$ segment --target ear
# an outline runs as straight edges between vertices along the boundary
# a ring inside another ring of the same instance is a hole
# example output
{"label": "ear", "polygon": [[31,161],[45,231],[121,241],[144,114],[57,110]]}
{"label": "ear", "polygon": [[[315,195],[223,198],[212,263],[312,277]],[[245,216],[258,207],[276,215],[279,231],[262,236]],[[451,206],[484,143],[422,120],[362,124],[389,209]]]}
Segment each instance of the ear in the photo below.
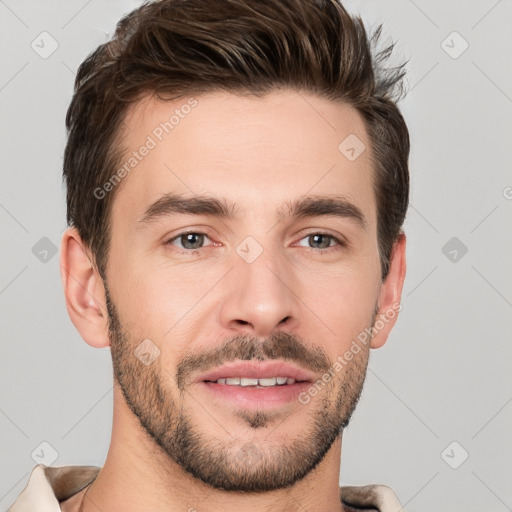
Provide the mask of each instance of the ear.
{"label": "ear", "polygon": [[61,275],[68,313],[72,322],[84,340],[94,348],[103,348],[110,345],[108,333],[108,318],[105,299],[105,292],[102,279],[92,261],[90,254],[75,228],[71,226],[64,231],[61,243],[60,264]]}
{"label": "ear", "polygon": [[405,234],[401,232],[393,247],[390,262],[389,272],[380,289],[378,304],[378,312],[375,318],[374,326],[372,330],[373,336],[370,346],[373,348],[379,348],[384,345],[397,319],[399,311],[403,308],[400,303],[403,285],[406,272],[406,239]]}

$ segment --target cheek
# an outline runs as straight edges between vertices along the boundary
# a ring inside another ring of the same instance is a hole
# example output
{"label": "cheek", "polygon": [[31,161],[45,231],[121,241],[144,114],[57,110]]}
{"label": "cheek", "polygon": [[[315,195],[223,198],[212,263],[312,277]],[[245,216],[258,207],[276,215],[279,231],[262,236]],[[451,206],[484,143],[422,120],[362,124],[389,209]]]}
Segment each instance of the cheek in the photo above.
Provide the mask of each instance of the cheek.
{"label": "cheek", "polygon": [[162,324],[162,312],[166,310],[170,313],[168,300],[170,295],[167,284],[156,277],[153,269],[147,259],[136,253],[125,250],[113,241],[111,252],[109,275],[109,287],[114,301],[124,321],[129,324],[133,334],[140,332],[144,337],[150,337],[149,334],[156,335],[152,330],[152,326]]}
{"label": "cheek", "polygon": [[337,272],[331,272],[323,276],[317,275],[315,280],[308,279],[303,281],[299,295],[307,306],[304,310],[306,319],[311,311],[311,319],[305,327],[313,338],[320,333],[324,333],[323,343],[328,343],[331,355],[335,357],[344,351],[358,335],[371,325],[372,317],[376,306],[380,284],[379,272],[374,270],[375,264],[367,265],[368,272],[355,266],[345,267]]}
{"label": "cheek", "polygon": [[222,275],[210,268],[207,273],[198,271],[193,265],[181,266],[139,254],[133,253],[125,257],[119,254],[112,276],[116,286],[116,293],[113,299],[121,312],[123,319],[130,327],[130,336],[137,336],[142,339],[149,338],[160,348],[162,361],[168,367],[169,360],[186,350],[191,339],[198,335],[204,322],[199,318],[207,301],[201,301],[213,282],[217,282]]}

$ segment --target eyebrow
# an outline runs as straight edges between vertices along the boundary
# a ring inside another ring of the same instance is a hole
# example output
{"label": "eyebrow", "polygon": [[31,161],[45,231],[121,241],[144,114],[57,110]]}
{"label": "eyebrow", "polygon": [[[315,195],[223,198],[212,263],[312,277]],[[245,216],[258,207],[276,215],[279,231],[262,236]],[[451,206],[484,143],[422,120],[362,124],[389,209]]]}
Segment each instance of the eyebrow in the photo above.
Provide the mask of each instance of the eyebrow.
{"label": "eyebrow", "polygon": [[[239,217],[241,212],[237,208],[236,204],[228,203],[226,199],[207,196],[196,196],[188,197],[173,193],[167,193],[151,204],[137,222],[137,228],[141,229],[161,218],[179,214],[203,215],[227,219]],[[364,229],[368,226],[362,210],[342,196],[321,196],[313,195],[284,203],[284,207],[278,209],[279,217],[307,218],[321,216],[331,216],[353,220]]]}

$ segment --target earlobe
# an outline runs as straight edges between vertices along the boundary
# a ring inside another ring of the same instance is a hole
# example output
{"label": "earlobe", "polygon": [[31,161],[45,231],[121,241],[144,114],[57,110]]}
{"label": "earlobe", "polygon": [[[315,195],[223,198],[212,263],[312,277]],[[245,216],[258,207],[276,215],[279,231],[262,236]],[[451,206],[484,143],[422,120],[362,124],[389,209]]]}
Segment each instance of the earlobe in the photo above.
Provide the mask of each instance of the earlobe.
{"label": "earlobe", "polygon": [[401,302],[401,297],[406,271],[406,239],[405,235],[402,231],[394,245],[390,260],[390,267],[389,272],[381,287],[379,295],[379,311],[376,316],[373,331],[373,337],[371,343],[371,348],[379,348],[384,345],[397,319],[399,311],[402,309]]}
{"label": "earlobe", "polygon": [[97,270],[92,263],[90,256],[75,227],[65,229],[61,242],[60,265],[62,282],[68,313],[72,322],[84,340],[90,345],[97,348],[103,348],[109,346],[108,325],[103,283]]}

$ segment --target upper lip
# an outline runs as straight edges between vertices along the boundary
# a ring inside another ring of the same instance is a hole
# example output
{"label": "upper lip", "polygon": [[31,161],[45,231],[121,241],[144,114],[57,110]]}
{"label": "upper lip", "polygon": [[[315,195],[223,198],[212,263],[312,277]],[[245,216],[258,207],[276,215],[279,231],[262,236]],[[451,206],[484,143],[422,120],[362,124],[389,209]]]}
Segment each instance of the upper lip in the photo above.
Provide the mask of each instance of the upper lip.
{"label": "upper lip", "polygon": [[275,377],[283,377],[292,378],[298,381],[313,381],[314,377],[310,372],[286,362],[282,361],[250,362],[252,361],[239,361],[224,365],[201,375],[196,380],[196,382],[209,381],[215,381],[220,378],[239,377],[244,377],[256,379]]}

